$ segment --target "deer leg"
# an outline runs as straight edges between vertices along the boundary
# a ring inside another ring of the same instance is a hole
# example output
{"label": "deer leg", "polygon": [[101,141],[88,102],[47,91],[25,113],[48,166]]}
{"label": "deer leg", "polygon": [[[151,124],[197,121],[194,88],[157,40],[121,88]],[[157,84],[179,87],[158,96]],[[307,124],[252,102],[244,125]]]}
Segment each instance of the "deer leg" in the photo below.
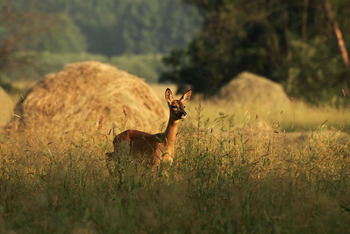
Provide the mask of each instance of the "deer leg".
{"label": "deer leg", "polygon": [[128,130],[121,133],[116,136],[115,137],[113,141],[114,151],[112,152],[106,153],[106,165],[110,175],[112,175],[114,174],[112,169],[111,166],[111,162],[113,161],[117,161],[118,165],[120,162],[120,154],[119,156],[120,142],[123,141],[128,141],[130,144],[130,134]]}
{"label": "deer leg", "polygon": [[116,160],[118,156],[120,147],[120,142],[123,141],[127,141],[130,145],[130,135],[129,130],[128,130],[119,134],[114,138],[113,143],[114,148],[114,152],[106,153],[107,159],[109,161]]}

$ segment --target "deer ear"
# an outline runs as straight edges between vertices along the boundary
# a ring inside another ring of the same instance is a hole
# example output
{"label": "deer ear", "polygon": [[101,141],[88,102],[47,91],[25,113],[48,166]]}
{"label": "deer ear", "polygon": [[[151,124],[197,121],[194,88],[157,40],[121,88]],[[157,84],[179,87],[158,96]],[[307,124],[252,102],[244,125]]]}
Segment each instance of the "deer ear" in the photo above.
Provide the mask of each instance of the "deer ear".
{"label": "deer ear", "polygon": [[165,92],[165,97],[166,101],[170,104],[174,101],[172,92],[168,87]]}
{"label": "deer ear", "polygon": [[191,89],[187,91],[180,99],[180,100],[183,104],[187,103],[190,99],[192,94],[192,90]]}

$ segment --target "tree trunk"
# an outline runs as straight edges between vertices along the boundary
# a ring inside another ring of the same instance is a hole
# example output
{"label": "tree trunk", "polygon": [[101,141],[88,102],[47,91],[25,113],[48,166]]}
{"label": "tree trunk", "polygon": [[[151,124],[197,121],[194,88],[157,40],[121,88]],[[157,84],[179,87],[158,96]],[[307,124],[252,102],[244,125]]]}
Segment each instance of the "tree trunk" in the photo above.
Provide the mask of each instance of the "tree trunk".
{"label": "tree trunk", "polygon": [[305,43],[307,40],[307,28],[308,14],[308,10],[309,0],[304,0],[304,5],[302,19],[302,38]]}
{"label": "tree trunk", "polygon": [[333,27],[336,37],[338,41],[339,48],[342,56],[343,61],[346,67],[348,74],[350,71],[349,57],[345,44],[342,34],[342,33],[334,16],[329,0],[325,0],[325,9],[327,13],[327,15]]}

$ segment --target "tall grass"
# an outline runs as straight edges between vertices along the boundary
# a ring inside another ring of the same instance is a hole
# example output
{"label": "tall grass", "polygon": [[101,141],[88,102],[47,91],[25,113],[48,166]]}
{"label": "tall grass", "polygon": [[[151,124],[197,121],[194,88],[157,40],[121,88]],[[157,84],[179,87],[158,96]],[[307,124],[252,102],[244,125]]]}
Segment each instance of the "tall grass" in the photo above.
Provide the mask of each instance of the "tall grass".
{"label": "tall grass", "polygon": [[[174,164],[159,171],[151,169],[124,158],[116,166],[114,175],[110,176],[107,172],[104,154],[112,149],[110,135],[98,132],[92,136],[84,136],[77,140],[67,135],[54,137],[27,135],[9,137],[4,135],[0,136],[0,233],[39,233],[174,233],[246,233],[297,232],[346,233],[350,228],[350,135],[339,130],[328,130],[324,128],[316,128],[311,131],[290,133],[281,131],[281,127],[272,127],[261,128],[253,124],[261,118],[268,121],[267,117],[257,117],[249,112],[240,116],[236,113],[220,113],[212,114],[211,107],[204,104],[190,106],[190,117],[180,124]],[[279,115],[279,121],[283,123],[283,115]]]}
{"label": "tall grass", "polygon": [[349,106],[342,106],[336,107],[330,104],[325,104],[319,103],[319,105],[311,105],[299,100],[294,100],[289,104],[281,105],[277,105],[274,103],[250,104],[248,105],[240,103],[226,102],[222,100],[209,99],[205,101],[200,97],[196,97],[195,103],[200,103],[205,107],[203,115],[211,119],[215,119],[219,112],[230,116],[235,120],[234,122],[236,127],[245,127],[249,125],[255,127],[269,127],[288,132],[316,130],[321,127],[324,129],[337,129],[343,131],[350,131],[350,110]]}

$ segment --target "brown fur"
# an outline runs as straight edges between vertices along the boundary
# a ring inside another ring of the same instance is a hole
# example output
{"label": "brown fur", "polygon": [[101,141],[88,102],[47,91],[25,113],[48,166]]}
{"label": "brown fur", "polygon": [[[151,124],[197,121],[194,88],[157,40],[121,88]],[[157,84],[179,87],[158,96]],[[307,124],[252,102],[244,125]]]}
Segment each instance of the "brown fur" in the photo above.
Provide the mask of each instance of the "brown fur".
{"label": "brown fur", "polygon": [[120,145],[123,142],[127,142],[129,149],[128,154],[133,158],[139,159],[153,165],[154,164],[158,165],[162,162],[172,164],[175,153],[175,143],[178,124],[179,120],[184,119],[186,116],[185,108],[184,104],[188,102],[192,93],[191,89],[178,100],[174,100],[171,90],[167,89],[165,93],[165,97],[167,101],[170,112],[169,119],[166,131],[162,133],[152,134],[130,129],[123,132],[116,136],[113,142],[115,152],[107,153],[107,167],[109,168],[109,164],[111,160],[118,160],[116,159],[122,155],[119,155]]}

